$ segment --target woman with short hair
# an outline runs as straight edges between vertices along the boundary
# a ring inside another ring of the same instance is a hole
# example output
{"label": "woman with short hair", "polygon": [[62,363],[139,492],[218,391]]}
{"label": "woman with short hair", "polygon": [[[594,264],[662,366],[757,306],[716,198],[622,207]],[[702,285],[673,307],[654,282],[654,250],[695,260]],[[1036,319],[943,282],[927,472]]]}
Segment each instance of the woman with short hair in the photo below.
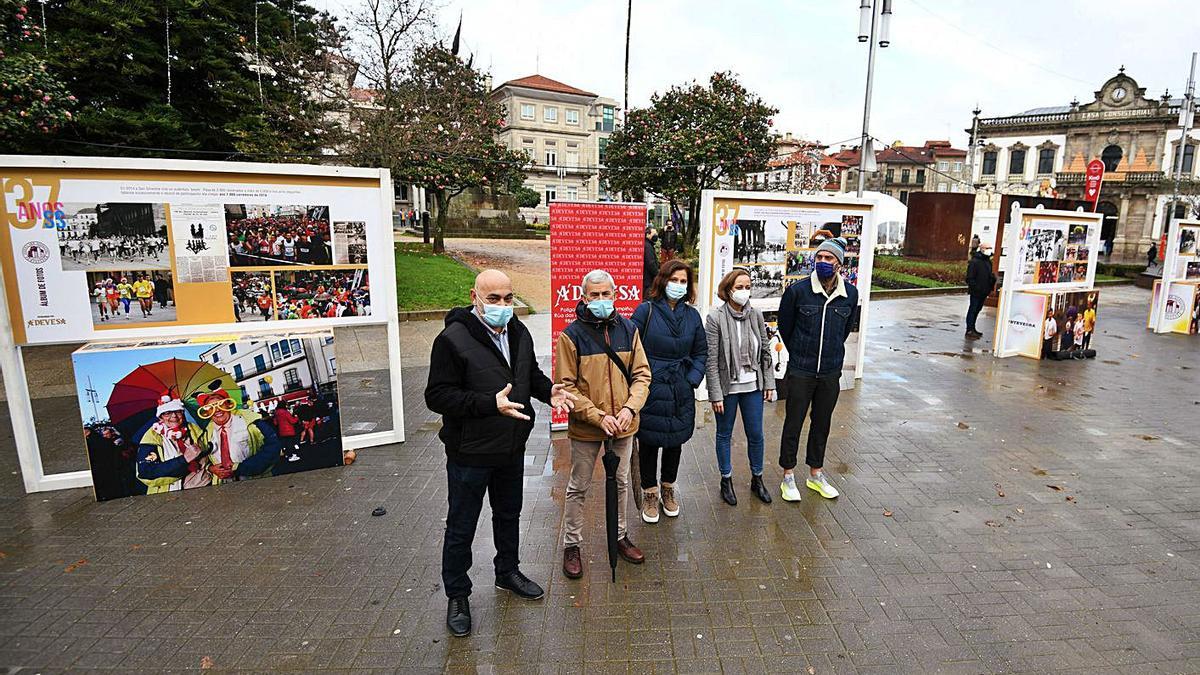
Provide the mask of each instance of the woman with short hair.
{"label": "woman with short hair", "polygon": [[749,271],[735,267],[718,284],[718,297],[724,302],[709,312],[705,324],[708,349],[707,366],[707,384],[709,399],[716,417],[716,453],[721,476],[720,495],[727,504],[735,507],[737,500],[732,481],[731,444],[733,431],[739,408],[742,414],[742,424],[747,440],[747,453],[752,475],[750,491],[764,503],[771,503],[772,499],[763,482],[764,443],[763,430],[763,402],[775,401],[775,380],[764,315],[750,304],[752,281]]}
{"label": "woman with short hair", "polygon": [[693,436],[695,420],[695,389],[703,380],[708,349],[702,321],[698,311],[689,304],[695,301],[695,276],[690,266],[680,260],[670,260],[663,264],[650,286],[647,300],[638,307],[631,318],[637,328],[652,371],[652,380],[647,402],[640,412],[640,425],[637,433],[641,487],[643,491],[642,520],[653,524],[659,521],[660,491],[659,457],[661,453],[661,511],[672,518],[680,513],[675,487],[683,446]]}

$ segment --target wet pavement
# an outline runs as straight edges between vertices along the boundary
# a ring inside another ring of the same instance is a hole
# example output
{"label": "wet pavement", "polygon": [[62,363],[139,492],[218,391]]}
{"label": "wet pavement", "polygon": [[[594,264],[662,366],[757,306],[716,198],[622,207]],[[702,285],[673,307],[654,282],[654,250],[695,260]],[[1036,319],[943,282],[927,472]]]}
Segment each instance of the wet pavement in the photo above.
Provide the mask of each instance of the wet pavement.
{"label": "wet pavement", "polygon": [[[855,391],[842,392],[826,465],[843,497],[827,502],[806,490],[802,503],[762,505],[750,497],[743,436],[735,434],[735,479],[741,503],[731,509],[718,498],[711,414],[702,406],[696,435],[686,447],[680,477],[682,515],[653,525],[631,522],[631,537],[647,552],[647,564],[618,566],[618,583],[610,584],[603,543],[602,489],[593,490],[585,536],[585,578],[569,582],[558,572],[567,447],[539,425],[527,454],[521,568],[548,590],[544,600],[529,603],[491,589],[491,527],[486,510],[477,535],[472,638],[447,637],[439,565],[445,503],[444,457],[421,393],[428,369],[416,354],[404,368],[407,443],[359,452],[359,462],[346,467],[175,494],[95,503],[89,490],[23,495],[7,423],[0,434],[0,666],[45,673],[68,669],[373,670],[392,672],[793,672],[800,673],[1199,672],[1200,663],[1200,463],[1196,462],[1200,409],[1200,338],[1149,334],[1144,328],[1149,296],[1144,290],[1122,287],[1102,290],[1095,362],[1050,362],[991,358],[988,341],[964,342],[961,320],[965,297],[880,301],[873,305],[866,377]],[[767,412],[768,483],[776,490],[780,473],[774,462],[783,409],[773,404]],[[438,323],[403,326],[405,344],[425,345]],[[980,322],[990,337],[992,309]]]}

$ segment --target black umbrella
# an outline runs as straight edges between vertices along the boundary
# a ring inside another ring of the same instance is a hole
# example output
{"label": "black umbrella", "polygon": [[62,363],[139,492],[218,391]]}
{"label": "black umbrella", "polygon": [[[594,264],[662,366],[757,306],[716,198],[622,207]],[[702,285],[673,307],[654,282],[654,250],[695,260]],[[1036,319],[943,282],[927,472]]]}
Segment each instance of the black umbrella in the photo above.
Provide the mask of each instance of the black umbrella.
{"label": "black umbrella", "polygon": [[615,572],[617,563],[618,505],[616,475],[620,459],[613,450],[613,440],[609,439],[604,442],[604,452],[602,459],[606,477],[605,487],[606,497],[606,526],[609,560],[612,576],[612,582],[615,583]]}

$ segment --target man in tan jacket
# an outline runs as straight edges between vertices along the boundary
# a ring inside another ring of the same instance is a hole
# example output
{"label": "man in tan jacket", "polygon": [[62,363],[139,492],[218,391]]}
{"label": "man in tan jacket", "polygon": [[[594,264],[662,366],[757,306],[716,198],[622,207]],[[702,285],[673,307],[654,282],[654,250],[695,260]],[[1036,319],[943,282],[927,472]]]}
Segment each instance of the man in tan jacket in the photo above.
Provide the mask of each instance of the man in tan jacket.
{"label": "man in tan jacket", "polygon": [[555,380],[577,399],[569,419],[568,432],[572,455],[572,467],[566,493],[563,571],[568,578],[577,579],[583,575],[581,552],[584,500],[591,484],[597,457],[602,453],[605,442],[609,442],[620,459],[616,477],[618,489],[618,552],[628,563],[644,563],[644,555],[629,539],[626,527],[626,505],[630,479],[630,460],[633,439],[638,429],[638,413],[646,401],[651,380],[651,370],[634,323],[616,313],[613,304],[616,290],[612,275],[602,270],[595,270],[584,276],[581,284],[583,296],[576,309],[576,319],[559,336],[556,347]]}

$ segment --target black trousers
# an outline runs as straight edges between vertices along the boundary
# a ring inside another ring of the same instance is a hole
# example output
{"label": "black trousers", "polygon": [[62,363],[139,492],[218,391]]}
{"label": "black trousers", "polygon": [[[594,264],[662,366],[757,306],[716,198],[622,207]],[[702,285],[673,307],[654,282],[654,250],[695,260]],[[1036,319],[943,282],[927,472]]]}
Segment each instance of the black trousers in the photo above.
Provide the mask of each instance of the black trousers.
{"label": "black trousers", "polygon": [[[660,448],[647,446],[638,442],[640,480],[642,489],[655,488],[659,483],[658,460]],[[661,448],[662,459],[661,474],[661,481],[665,483],[672,483],[676,482],[682,451],[682,446],[674,446]]]}
{"label": "black trousers", "polygon": [[811,407],[811,420],[806,451],[806,464],[812,468],[819,468],[823,466],[828,436],[831,428],[831,420],[840,392],[840,372],[818,377],[788,374],[783,385],[786,389],[786,415],[781,439],[779,464],[781,468],[789,470],[796,466],[800,438],[805,419]]}
{"label": "black trousers", "polygon": [[979,332],[976,327],[976,320],[984,305],[987,294],[975,294],[970,294],[968,311],[966,317],[966,330],[972,332]]}
{"label": "black trousers", "polygon": [[451,598],[471,595],[472,584],[469,574],[472,563],[472,545],[486,492],[492,509],[493,537],[497,553],[494,559],[494,567],[497,577],[515,571],[519,568],[519,523],[523,497],[523,463],[519,461],[503,467],[468,467],[447,460],[448,501],[449,505],[442,556],[442,578],[446,596]]}

